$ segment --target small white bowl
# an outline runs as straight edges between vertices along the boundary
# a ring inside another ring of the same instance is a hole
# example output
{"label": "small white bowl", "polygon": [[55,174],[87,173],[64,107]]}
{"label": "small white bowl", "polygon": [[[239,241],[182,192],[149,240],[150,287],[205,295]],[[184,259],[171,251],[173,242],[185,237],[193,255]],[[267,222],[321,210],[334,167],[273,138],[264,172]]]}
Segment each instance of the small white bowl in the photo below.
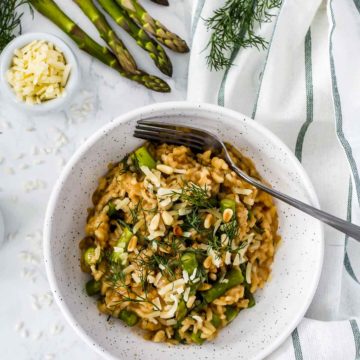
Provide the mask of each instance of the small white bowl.
{"label": "small white bowl", "polygon": [[107,317],[98,313],[95,299],[87,296],[83,288],[88,276],[80,271],[79,241],[84,235],[84,228],[87,215],[87,208],[91,207],[91,195],[96,188],[99,177],[106,173],[108,163],[119,161],[144,141],[132,137],[138,119],[162,119],[175,124],[183,123],[206,129],[215,133],[222,139],[231,143],[253,160],[261,175],[277,189],[315,206],[319,206],[313,187],[303,168],[294,155],[275,135],[248,117],[225,108],[207,104],[193,104],[186,102],[169,102],[156,104],[135,110],[117,118],[99,130],[82,145],[65,167],[52,193],[46,213],[44,231],[44,256],[47,275],[55,299],[67,320],[84,340],[107,359],[178,360],[261,360],[277,348],[291,333],[303,317],[314,295],[321,272],[324,246],[322,223],[284,203],[277,201],[282,242],[275,256],[272,277],[263,290],[256,292],[256,307],[241,312],[231,324],[222,330],[216,339],[201,346],[172,346],[147,341],[136,334],[137,330],[125,327],[120,320],[107,321]]}
{"label": "small white bowl", "polygon": [[[15,38],[6,46],[1,54],[0,61],[0,86],[1,92],[5,94],[9,100],[11,100],[16,107],[28,112],[41,113],[53,111],[62,109],[68,101],[72,98],[72,94],[77,90],[80,82],[80,75],[78,62],[71,48],[61,39],[51,34],[37,32],[39,33],[27,33]],[[64,96],[38,104],[31,105],[26,103],[18,98],[6,78],[6,73],[11,66],[14,55],[14,51],[23,47],[35,40],[43,40],[55,44],[63,53],[67,63],[71,65],[70,75],[67,83],[65,87],[65,92]]]}

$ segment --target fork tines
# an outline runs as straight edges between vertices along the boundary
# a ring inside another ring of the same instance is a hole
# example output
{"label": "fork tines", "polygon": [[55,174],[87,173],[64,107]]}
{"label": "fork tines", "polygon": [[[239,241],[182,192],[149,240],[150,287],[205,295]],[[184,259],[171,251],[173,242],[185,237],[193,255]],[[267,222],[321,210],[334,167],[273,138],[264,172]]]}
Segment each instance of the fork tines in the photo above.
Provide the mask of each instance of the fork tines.
{"label": "fork tines", "polygon": [[202,150],[204,147],[204,143],[203,139],[200,134],[197,134],[194,129],[177,126],[173,124],[159,122],[147,121],[137,121],[136,129],[134,133],[134,137],[152,141],[162,142],[170,144],[180,145],[184,145],[197,150]]}

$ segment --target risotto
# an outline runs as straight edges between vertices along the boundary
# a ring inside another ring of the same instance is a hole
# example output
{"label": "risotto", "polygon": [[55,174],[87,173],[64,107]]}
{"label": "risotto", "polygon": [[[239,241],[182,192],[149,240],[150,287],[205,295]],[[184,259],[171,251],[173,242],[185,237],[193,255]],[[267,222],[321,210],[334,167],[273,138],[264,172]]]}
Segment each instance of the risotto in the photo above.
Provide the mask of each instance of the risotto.
{"label": "risotto", "polygon": [[[279,243],[277,211],[271,196],[259,190],[240,179],[221,157],[215,156],[209,151],[196,154],[184,146],[146,144],[116,164],[111,164],[105,176],[101,178],[92,199],[94,206],[89,212],[86,227],[86,237],[80,242],[82,270],[92,275],[85,287],[89,296],[98,296],[98,309],[103,313],[120,319],[128,326],[136,325],[143,329],[145,338],[158,342],[199,344],[212,339],[243,310],[255,306],[255,292],[264,286],[269,277],[276,249]],[[229,145],[230,153],[237,166],[255,178],[261,179],[252,162]]]}

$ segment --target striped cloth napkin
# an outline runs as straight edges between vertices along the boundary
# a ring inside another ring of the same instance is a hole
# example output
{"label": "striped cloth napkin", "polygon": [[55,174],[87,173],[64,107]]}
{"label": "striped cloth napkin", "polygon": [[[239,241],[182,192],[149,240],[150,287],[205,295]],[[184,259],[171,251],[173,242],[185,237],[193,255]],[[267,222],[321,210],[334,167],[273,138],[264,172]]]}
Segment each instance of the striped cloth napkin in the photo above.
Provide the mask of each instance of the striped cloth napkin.
{"label": "striped cloth napkin", "polygon": [[[252,48],[243,49],[232,54],[234,66],[223,71],[211,72],[206,65],[206,46],[209,36],[203,20],[209,17],[215,9],[224,4],[225,0],[198,0],[194,2],[192,30],[193,37],[189,71],[188,100],[213,103],[234,109],[251,117],[276,133],[294,152],[310,176],[319,196],[322,209],[340,217],[360,224],[360,13],[360,0],[284,0],[272,22],[263,25],[259,31],[269,42],[268,49],[262,51]],[[317,292],[305,318],[285,342],[269,359],[345,359],[360,359],[360,243],[326,226],[325,233],[325,261],[322,275]]]}

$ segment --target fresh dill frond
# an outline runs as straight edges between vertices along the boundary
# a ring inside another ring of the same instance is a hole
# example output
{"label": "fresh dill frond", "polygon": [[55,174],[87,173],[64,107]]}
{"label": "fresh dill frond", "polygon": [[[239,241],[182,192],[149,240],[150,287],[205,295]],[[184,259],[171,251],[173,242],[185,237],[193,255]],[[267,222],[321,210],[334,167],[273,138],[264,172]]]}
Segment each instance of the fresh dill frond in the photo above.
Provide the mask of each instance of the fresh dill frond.
{"label": "fresh dill frond", "polygon": [[139,161],[136,155],[134,153],[131,157],[133,168],[134,166],[135,172],[140,173],[142,173],[140,166]]}
{"label": "fresh dill frond", "polygon": [[155,268],[160,270],[160,271],[164,276],[168,277],[169,280],[173,280],[175,277],[175,275],[173,271],[169,265],[170,259],[164,256],[156,254],[153,254],[151,258],[151,262],[152,261],[156,264],[155,267]]}
{"label": "fresh dill frond", "polygon": [[138,222],[139,218],[139,214],[142,209],[142,200],[141,198],[133,208],[129,208],[132,219],[132,224],[134,224]]}
{"label": "fresh dill frond", "polygon": [[189,231],[187,230],[193,229],[198,233],[202,233],[206,230],[203,225],[204,222],[197,208],[193,208],[191,212],[185,216],[183,224],[181,226],[184,231]]}
{"label": "fresh dill frond", "polygon": [[127,229],[131,230],[130,226],[126,222],[121,219],[117,219],[117,222],[125,228],[129,228]]}
{"label": "fresh dill frond", "polygon": [[214,234],[211,232],[208,237],[208,247],[212,249],[215,253],[218,253],[221,249],[222,246],[220,237],[215,234]]}
{"label": "fresh dill frond", "polygon": [[122,174],[130,170],[130,165],[129,167],[128,160],[130,155],[128,154],[127,153],[124,157],[124,158],[118,163],[122,165],[122,168],[120,174]]}
{"label": "fresh dill frond", "polygon": [[199,267],[198,265],[196,277],[200,279],[200,283],[204,283],[208,282],[208,273],[202,265],[200,265]]}
{"label": "fresh dill frond", "polygon": [[248,241],[242,241],[244,242],[240,243],[240,245],[234,249],[229,249],[230,252],[234,253],[238,253],[238,252],[246,247],[248,243]]}
{"label": "fresh dill frond", "polygon": [[229,242],[235,238],[239,233],[239,229],[238,224],[235,218],[229,222],[224,224],[220,226],[220,230],[228,236]]}
{"label": "fresh dill frond", "polygon": [[208,31],[212,31],[207,47],[211,50],[206,58],[208,66],[217,71],[232,65],[232,58],[234,53],[241,48],[254,47],[259,49],[267,47],[267,41],[262,37],[256,34],[256,27],[266,22],[270,22],[273,15],[272,11],[281,5],[282,0],[227,0],[223,6],[214,11],[213,15],[205,21]]}
{"label": "fresh dill frond", "polygon": [[13,39],[17,36],[21,34],[21,21],[23,14],[18,12],[19,7],[26,4],[29,5],[30,10],[32,15],[33,13],[29,0],[2,0],[0,3],[0,53],[6,45]]}
{"label": "fresh dill frond", "polygon": [[110,264],[110,268],[109,275],[107,279],[112,282],[115,286],[119,284],[125,284],[125,279],[126,275],[123,270],[123,266],[117,262],[113,260],[111,256],[111,252],[106,252],[105,255],[109,264]]}
{"label": "fresh dill frond", "polygon": [[167,240],[167,244],[170,246],[172,254],[177,255],[180,251],[184,244],[184,238],[172,236],[169,236]]}
{"label": "fresh dill frond", "polygon": [[205,184],[204,188],[198,185],[191,182],[187,182],[182,189],[180,194],[174,192],[174,195],[179,195],[180,199],[198,208],[215,208],[217,203],[216,199],[212,198]]}
{"label": "fresh dill frond", "polygon": [[173,260],[165,255],[153,254],[150,256],[144,255],[143,253],[139,253],[139,254],[134,260],[137,264],[141,271],[146,272],[159,271],[170,280],[174,279],[175,275],[170,265]]}

